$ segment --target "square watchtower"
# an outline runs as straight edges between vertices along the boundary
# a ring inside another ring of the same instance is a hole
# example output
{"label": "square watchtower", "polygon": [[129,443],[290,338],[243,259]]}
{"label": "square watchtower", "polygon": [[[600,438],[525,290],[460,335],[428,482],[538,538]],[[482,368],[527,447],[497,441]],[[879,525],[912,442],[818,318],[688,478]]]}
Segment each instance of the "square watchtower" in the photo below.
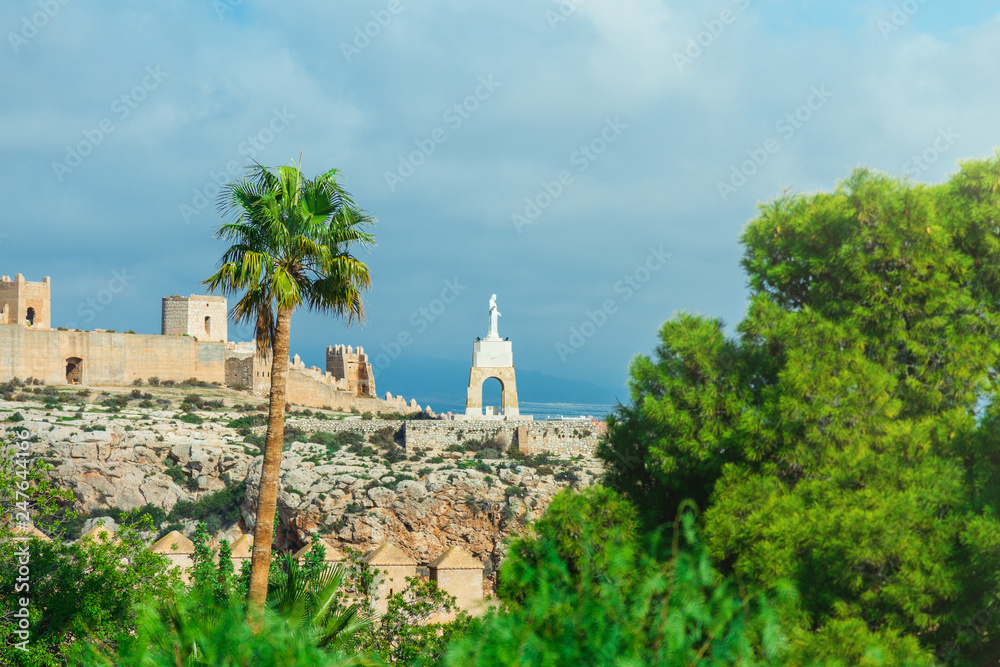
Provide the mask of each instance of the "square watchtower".
{"label": "square watchtower", "polygon": [[50,277],[44,277],[42,282],[27,282],[22,274],[16,274],[13,280],[8,276],[0,276],[0,324],[17,324],[38,329],[49,329],[51,325]]}
{"label": "square watchtower", "polygon": [[162,335],[173,336],[190,335],[202,341],[215,341],[228,342],[227,302],[225,297],[189,295],[189,297],[175,296],[162,298],[162,312],[161,331]]}

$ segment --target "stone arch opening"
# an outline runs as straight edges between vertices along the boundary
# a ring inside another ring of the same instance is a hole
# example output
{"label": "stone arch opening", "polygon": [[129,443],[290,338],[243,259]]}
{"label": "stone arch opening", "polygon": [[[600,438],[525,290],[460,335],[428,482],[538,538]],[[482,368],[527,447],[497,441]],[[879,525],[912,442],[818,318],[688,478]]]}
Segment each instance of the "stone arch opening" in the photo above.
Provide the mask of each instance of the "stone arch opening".
{"label": "stone arch opening", "polygon": [[82,384],[82,373],[83,359],[76,357],[71,357],[66,359],[66,379],[69,384]]}
{"label": "stone arch opening", "polygon": [[35,321],[36,315],[36,310],[32,307],[27,308],[26,320],[29,325],[33,325]]}
{"label": "stone arch opening", "polygon": [[211,316],[205,316],[204,321],[204,328],[206,336],[211,336]]}
{"label": "stone arch opening", "polygon": [[503,413],[505,393],[503,381],[497,377],[491,376],[485,378],[480,389],[484,414],[489,415],[499,415]]}

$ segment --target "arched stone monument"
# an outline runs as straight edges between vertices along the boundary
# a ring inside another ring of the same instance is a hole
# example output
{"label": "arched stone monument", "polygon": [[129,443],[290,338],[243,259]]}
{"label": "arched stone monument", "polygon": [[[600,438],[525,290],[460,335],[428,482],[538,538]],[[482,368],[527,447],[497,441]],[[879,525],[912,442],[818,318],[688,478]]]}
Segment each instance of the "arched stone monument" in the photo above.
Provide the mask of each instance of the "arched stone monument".
{"label": "arched stone monument", "polygon": [[500,416],[507,418],[520,416],[517,394],[515,374],[512,358],[512,343],[500,337],[498,331],[498,319],[501,315],[497,308],[495,293],[490,298],[488,315],[489,319],[488,331],[485,339],[475,341],[467,395],[465,415],[471,417],[483,417],[482,388],[485,381],[491,378],[497,379],[501,385],[501,397]]}

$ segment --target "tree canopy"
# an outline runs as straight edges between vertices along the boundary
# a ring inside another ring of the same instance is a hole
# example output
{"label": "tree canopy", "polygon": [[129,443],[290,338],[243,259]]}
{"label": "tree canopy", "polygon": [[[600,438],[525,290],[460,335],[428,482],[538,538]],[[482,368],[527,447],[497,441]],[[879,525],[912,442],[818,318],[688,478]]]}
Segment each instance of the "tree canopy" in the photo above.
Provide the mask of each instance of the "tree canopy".
{"label": "tree canopy", "polygon": [[609,436],[600,451],[610,468],[609,482],[637,504],[648,528],[669,522],[686,498],[704,509],[703,526],[713,561],[752,586],[766,588],[788,580],[799,590],[803,627],[814,629],[813,640],[854,623],[888,639],[900,634],[918,639],[923,650],[955,664],[977,664],[1000,653],[1000,632],[982,627],[982,616],[1000,612],[998,495],[996,375],[1000,351],[1000,154],[992,159],[966,162],[945,184],[928,187],[858,168],[831,193],[785,194],[762,206],[741,237],[750,292],[746,315],[730,336],[721,320],[684,313],[663,324],[655,357],[637,356],[631,367],[631,402],[609,420]]}

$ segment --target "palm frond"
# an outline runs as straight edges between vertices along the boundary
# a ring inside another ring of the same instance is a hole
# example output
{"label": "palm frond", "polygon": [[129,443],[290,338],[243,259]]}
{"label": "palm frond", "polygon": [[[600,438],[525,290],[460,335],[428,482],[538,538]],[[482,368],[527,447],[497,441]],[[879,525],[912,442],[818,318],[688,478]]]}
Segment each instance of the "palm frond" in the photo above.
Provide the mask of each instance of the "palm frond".
{"label": "palm frond", "polygon": [[225,186],[219,196],[218,209],[228,219],[217,229],[216,236],[230,244],[222,256],[218,270],[204,282],[212,292],[219,291],[228,296],[241,296],[230,312],[235,321],[254,322],[258,351],[269,350],[275,328],[275,315],[280,307],[293,309],[304,304],[312,310],[345,316],[349,322],[364,320],[363,292],[371,287],[371,281],[367,266],[353,255],[376,245],[370,229],[376,218],[361,210],[338,182],[339,170],[331,169],[312,179],[306,179],[296,165],[271,169],[256,163],[243,178]]}

